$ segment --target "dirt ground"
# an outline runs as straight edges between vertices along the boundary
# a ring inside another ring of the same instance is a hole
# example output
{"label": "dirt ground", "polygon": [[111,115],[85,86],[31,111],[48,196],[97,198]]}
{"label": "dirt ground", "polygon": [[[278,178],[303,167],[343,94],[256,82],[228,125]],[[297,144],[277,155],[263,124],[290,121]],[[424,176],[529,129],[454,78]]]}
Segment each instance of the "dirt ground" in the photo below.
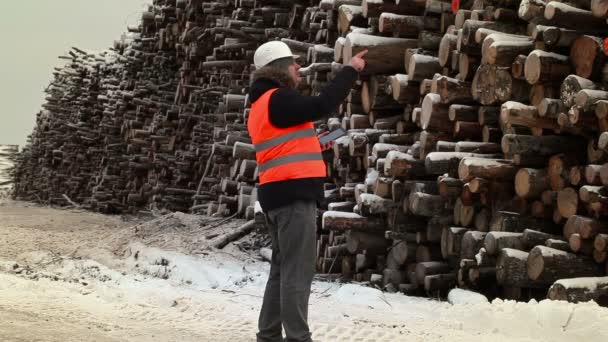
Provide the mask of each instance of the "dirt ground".
{"label": "dirt ground", "polygon": [[[0,341],[255,341],[256,324],[268,267],[258,256],[247,252],[252,240],[245,239],[220,251],[206,249],[210,239],[243,222],[237,221],[221,225],[207,218],[177,213],[157,218],[107,216],[75,210],[59,210],[26,203],[0,199]],[[546,322],[533,322],[539,333],[520,331],[496,323],[504,316],[516,319],[518,310],[530,311],[533,306],[501,305],[486,305],[473,316],[469,307],[455,307],[448,303],[384,293],[362,286],[314,282],[310,307],[310,318],[314,341],[512,341],[567,340],[559,337],[602,338],[606,335],[568,328],[576,309],[568,306],[569,317],[553,318],[556,329]],[[596,306],[589,306],[592,313],[601,315],[597,323],[606,328],[607,311],[597,311]],[[575,307],[579,312],[588,307]],[[554,329],[558,335],[549,336]]]}

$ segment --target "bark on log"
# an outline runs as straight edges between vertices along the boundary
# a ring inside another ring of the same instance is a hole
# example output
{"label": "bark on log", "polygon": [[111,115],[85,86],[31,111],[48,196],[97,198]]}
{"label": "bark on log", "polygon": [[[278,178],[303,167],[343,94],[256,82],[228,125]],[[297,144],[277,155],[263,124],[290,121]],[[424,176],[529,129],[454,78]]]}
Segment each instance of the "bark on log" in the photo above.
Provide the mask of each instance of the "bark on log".
{"label": "bark on log", "polygon": [[408,154],[396,151],[390,151],[386,156],[384,171],[386,175],[396,177],[405,177],[409,176],[413,177],[418,176],[422,176],[426,174],[425,168],[423,160],[419,160]]}
{"label": "bark on log", "polygon": [[502,150],[500,145],[495,143],[480,142],[466,141],[460,141],[456,143],[455,152],[463,152],[476,153],[485,155],[490,158],[492,158],[491,155],[499,154]]}
{"label": "bark on log", "polygon": [[535,84],[541,82],[553,82],[562,80],[572,72],[572,68],[569,62],[568,56],[540,50],[534,50],[527,56],[524,68],[525,79],[531,84]]}
{"label": "bark on log", "polygon": [[542,169],[523,168],[518,170],[515,179],[515,190],[518,196],[525,198],[538,198],[545,190],[549,189],[549,183],[547,177],[547,172]]}
{"label": "bark on log", "polygon": [[504,103],[501,107],[500,122],[504,125],[512,125],[529,127],[535,129],[547,129],[556,130],[560,128],[556,121],[550,118],[544,118],[539,115],[537,107],[533,106],[529,106],[515,101],[509,101]]}
{"label": "bark on log", "polygon": [[545,245],[546,241],[550,239],[558,240],[562,238],[555,235],[542,232],[535,230],[530,229],[526,229],[523,233],[521,239],[525,246],[530,249],[538,245]]}
{"label": "bark on log", "polygon": [[478,122],[479,113],[479,108],[481,107],[475,106],[466,105],[458,104],[452,104],[449,108],[449,117],[450,121],[461,121]]}
{"label": "bark on log", "polygon": [[579,36],[584,34],[586,32],[557,27],[547,27],[544,31],[542,37],[543,42],[545,43],[546,47],[555,49],[556,48],[569,48],[572,44]]}
{"label": "bark on log", "polygon": [[522,33],[522,28],[516,24],[508,23],[500,23],[492,21],[486,21],[472,20],[470,19],[465,21],[462,30],[462,40],[464,44],[469,46],[475,42],[475,35],[478,29],[485,28],[501,32],[508,33]]}
{"label": "bark on log", "polygon": [[348,231],[345,233],[346,237],[346,248],[348,252],[352,254],[363,253],[370,255],[376,255],[385,254],[389,244],[382,234],[371,234],[366,232],[352,231]]}
{"label": "bark on log", "polygon": [[400,14],[405,14],[418,15],[423,13],[425,8],[425,2],[417,1],[402,1],[380,0],[363,0],[361,5],[363,10],[363,15],[367,18],[380,16],[384,12]]}
{"label": "bark on log", "polygon": [[578,153],[586,148],[585,140],[578,137],[572,136],[540,136],[538,137],[526,135],[509,134],[505,134],[502,139],[501,144],[503,153],[508,154],[536,154],[544,156],[548,156],[566,152]]}
{"label": "bark on log", "polygon": [[454,103],[465,104],[474,102],[470,88],[472,83],[461,81],[457,79],[444,76],[436,78],[436,83],[437,87],[436,91],[441,95],[441,99],[442,103]]}
{"label": "bark on log", "polygon": [[435,195],[427,194],[420,192],[412,192],[409,196],[409,205],[411,213],[415,215],[423,216],[428,217],[432,217],[444,214],[446,211],[443,200],[440,195]]}
{"label": "bark on log", "polygon": [[549,285],[559,279],[582,277],[592,277],[602,275],[604,270],[588,258],[579,256],[578,255],[554,249],[544,246],[537,246],[530,251],[527,264],[528,275],[531,280]]}
{"label": "bark on log", "polygon": [[251,220],[231,232],[216,238],[211,241],[211,245],[216,248],[221,249],[225,247],[229,243],[237,240],[243,236],[249,234],[256,227],[255,220]]}
{"label": "bark on log", "polygon": [[453,132],[453,124],[449,120],[449,106],[442,103],[440,95],[433,93],[428,93],[424,98],[422,105],[422,110],[420,120],[421,128],[424,130],[447,132]]}
{"label": "bark on log", "polygon": [[404,104],[417,103],[420,97],[419,84],[409,80],[408,76],[404,74],[397,74],[392,76],[389,76],[390,92],[392,95],[393,99],[399,103]]}
{"label": "bark on log", "polygon": [[416,264],[416,271],[415,269],[416,277],[416,282],[420,285],[424,284],[424,280],[426,276],[441,274],[448,272],[452,269],[451,268],[448,263],[436,261],[432,261],[430,262],[424,262]]}
{"label": "bark on log", "polygon": [[415,81],[421,81],[425,79],[432,78],[435,73],[439,73],[441,70],[441,66],[438,58],[432,56],[416,54],[411,57],[407,68],[408,72],[408,79]]}
{"label": "bark on log", "polygon": [[374,74],[401,73],[405,72],[403,64],[405,49],[417,47],[417,39],[393,38],[381,37],[358,33],[349,33],[344,44],[342,56],[344,64],[348,64],[353,56],[364,50],[369,51],[365,58],[366,62],[366,66],[363,72],[366,74]]}
{"label": "bark on log", "polygon": [[574,75],[568,75],[563,81],[560,90],[560,97],[566,107],[571,107],[576,103],[574,103],[576,94],[580,91],[584,89],[596,90],[600,87],[592,81],[586,78],[580,76]]}
{"label": "bark on log", "polygon": [[418,44],[422,49],[430,51],[437,51],[441,43],[441,39],[443,38],[443,33],[435,31],[423,30],[418,35]]}
{"label": "bark on log", "polygon": [[496,154],[482,154],[466,152],[432,152],[427,155],[425,159],[425,165],[426,173],[430,175],[440,175],[445,173],[456,176],[458,172],[459,165],[462,159],[466,157],[482,158],[487,159],[494,159],[500,156]]}
{"label": "bark on log", "polygon": [[354,213],[350,213],[330,211],[326,211],[322,217],[322,228],[325,230],[344,231],[349,230],[372,231],[382,231],[385,227],[384,223],[380,220],[364,217]]}
{"label": "bark on log", "polygon": [[464,181],[468,181],[476,177],[488,179],[501,180],[513,180],[517,171],[511,161],[507,160],[466,157],[462,159],[459,165],[458,172],[459,178]]}
{"label": "bark on log", "polygon": [[485,236],[484,245],[486,250],[489,255],[498,255],[501,249],[508,248],[520,250],[524,250],[525,246],[522,240],[522,233],[502,232],[490,232]]}
{"label": "bark on log", "polygon": [[601,100],[608,100],[608,92],[600,90],[595,90],[583,89],[576,94],[574,101],[575,105],[579,107],[582,111],[587,112],[595,112],[595,108],[597,103]]}
{"label": "bark on log", "polygon": [[456,273],[446,273],[444,274],[427,275],[424,279],[424,288],[428,295],[433,295],[439,292],[438,294],[443,296],[447,295],[448,290],[456,285]]}
{"label": "bark on log", "polygon": [[591,11],[580,9],[561,2],[551,1],[546,5],[544,13],[545,18],[557,26],[567,28],[585,30],[592,30],[605,28],[606,23],[603,19],[594,17]]}
{"label": "bark on log", "polygon": [[529,279],[527,272],[527,261],[530,253],[523,251],[509,248],[505,248],[501,250],[497,260],[496,269],[496,279],[499,285],[526,288],[541,287],[544,286]]}
{"label": "bark on log", "polygon": [[255,150],[252,144],[249,144],[241,142],[236,142],[234,145],[232,154],[233,158],[242,160],[246,159],[247,160],[256,160],[255,151]]}
{"label": "bark on log", "polygon": [[472,231],[467,231],[462,237],[460,253],[460,257],[464,259],[473,259],[478,252],[484,245],[485,238],[487,233],[486,232]]}
{"label": "bark on log", "polygon": [[361,194],[357,200],[360,212],[366,216],[374,215],[387,214],[393,202],[391,200],[385,199],[377,195],[371,194]]}
{"label": "bark on log", "polygon": [[460,254],[460,250],[462,243],[462,238],[464,234],[469,230],[463,227],[444,227],[442,232],[441,245],[442,256],[446,259],[450,257],[458,257]]}
{"label": "bark on log", "polygon": [[393,33],[405,37],[416,37],[422,30],[439,30],[440,26],[440,22],[439,18],[406,15],[402,15],[385,12],[380,15],[379,20],[379,31],[382,33]]}
{"label": "bark on log", "polygon": [[540,220],[532,217],[523,215],[515,212],[503,211],[498,211],[494,214],[490,224],[490,231],[515,232],[522,232],[526,229],[532,229],[552,233],[557,231],[560,226],[555,225],[553,222],[549,222],[544,220]]}
{"label": "bark on log", "polygon": [[[534,45],[531,41],[520,39],[508,40],[510,38],[505,38],[506,40],[501,40],[495,41],[488,46],[487,49],[483,50],[483,55],[485,62],[492,65],[507,66],[511,66],[517,56],[521,54],[529,54],[534,49]],[[486,40],[490,38],[491,34]]]}
{"label": "bark on log", "polygon": [[559,240],[555,239],[549,239],[545,242],[545,246],[554,249],[562,251],[569,252],[570,251],[570,247],[568,242],[560,239]]}
{"label": "bark on log", "polygon": [[440,243],[442,239],[443,228],[449,227],[453,222],[453,216],[449,215],[438,217],[434,217],[428,220],[425,231],[426,233],[426,238],[428,242],[435,243],[437,242]]}
{"label": "bark on log", "polygon": [[[436,244],[422,245],[421,243],[427,243],[424,241],[420,241],[418,246],[416,249],[416,253],[415,258],[416,262],[422,262],[437,261],[442,259],[440,245]],[[423,233],[420,233],[419,236],[424,236]]]}
{"label": "bark on log", "polygon": [[555,99],[543,98],[537,106],[539,116],[551,118],[556,119],[560,113],[564,113],[568,110],[561,99]]}

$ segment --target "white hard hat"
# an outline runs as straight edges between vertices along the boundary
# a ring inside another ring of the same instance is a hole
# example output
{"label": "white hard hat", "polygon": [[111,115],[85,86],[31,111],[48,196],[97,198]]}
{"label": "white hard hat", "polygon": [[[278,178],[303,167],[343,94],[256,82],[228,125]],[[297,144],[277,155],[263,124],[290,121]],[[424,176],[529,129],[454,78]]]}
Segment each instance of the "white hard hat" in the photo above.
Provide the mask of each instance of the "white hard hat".
{"label": "white hard hat", "polygon": [[257,69],[259,69],[276,60],[287,57],[292,57],[295,59],[299,57],[299,56],[293,54],[291,50],[288,45],[280,41],[271,41],[261,45],[255,52],[254,57],[254,64]]}

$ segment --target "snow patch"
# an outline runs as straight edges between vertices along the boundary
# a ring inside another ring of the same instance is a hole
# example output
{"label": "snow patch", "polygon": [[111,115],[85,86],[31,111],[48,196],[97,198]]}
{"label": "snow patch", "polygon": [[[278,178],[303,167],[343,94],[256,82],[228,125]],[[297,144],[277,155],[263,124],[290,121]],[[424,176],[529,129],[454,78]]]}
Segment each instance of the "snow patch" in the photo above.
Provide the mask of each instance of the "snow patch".
{"label": "snow patch", "polygon": [[402,15],[401,15],[393,13],[383,12],[380,17],[383,18],[394,20],[403,18],[404,17],[406,16]]}
{"label": "snow patch", "polygon": [[256,201],[254,207],[254,212],[255,214],[259,214],[263,213],[263,210],[259,201]]}
{"label": "snow patch", "polygon": [[376,289],[353,284],[347,284],[340,287],[332,296],[335,299],[342,303],[346,303],[367,306],[374,308],[389,308],[390,304],[386,299],[384,293]]}
{"label": "snow patch", "polygon": [[539,303],[533,300],[528,303],[497,299],[490,303],[485,303],[466,305],[453,305],[452,310],[442,313],[441,319],[453,321],[458,320],[462,330],[476,331],[482,334],[490,333],[499,334],[510,337],[535,339],[544,341],[561,342],[582,340],[586,342],[593,341],[608,341],[608,309],[602,308],[594,302],[574,304],[560,301],[543,300]]}
{"label": "snow patch", "polygon": [[228,254],[217,252],[201,257],[187,255],[177,252],[169,251],[147,246],[139,242],[131,242],[126,251],[126,260],[127,268],[141,273],[148,274],[180,284],[189,284],[199,289],[223,289],[240,288],[246,284],[251,283],[262,286],[266,279],[265,265],[261,263],[245,262]]}
{"label": "snow patch", "polygon": [[346,44],[349,44],[351,46],[364,46],[370,48],[381,45],[401,43],[408,40],[401,38],[381,37],[368,34],[358,33],[349,33],[346,37]]}
{"label": "snow patch", "polygon": [[350,218],[357,219],[363,217],[355,213],[346,212],[332,211],[327,211],[323,213],[323,218],[327,217],[340,218]]}
{"label": "snow patch", "polygon": [[455,305],[475,304],[488,303],[488,299],[483,295],[475,292],[457,288],[455,288],[449,292],[448,297],[448,302]]}
{"label": "snow patch", "polygon": [[[448,159],[451,159],[455,157],[470,156],[474,156],[475,154],[476,153],[458,152],[432,152],[427,155],[426,159],[431,162],[436,161],[440,161]],[[458,155],[455,153],[459,153]]]}
{"label": "snow patch", "polygon": [[589,291],[594,291],[597,289],[597,285],[601,283],[608,284],[608,277],[580,277],[582,278],[561,279],[556,281],[555,284],[560,284],[567,288],[576,288],[585,289]]}
{"label": "snow patch", "polygon": [[345,146],[347,147],[349,145],[350,139],[348,135],[344,136],[343,136],[335,140],[335,144],[337,144],[341,146]]}

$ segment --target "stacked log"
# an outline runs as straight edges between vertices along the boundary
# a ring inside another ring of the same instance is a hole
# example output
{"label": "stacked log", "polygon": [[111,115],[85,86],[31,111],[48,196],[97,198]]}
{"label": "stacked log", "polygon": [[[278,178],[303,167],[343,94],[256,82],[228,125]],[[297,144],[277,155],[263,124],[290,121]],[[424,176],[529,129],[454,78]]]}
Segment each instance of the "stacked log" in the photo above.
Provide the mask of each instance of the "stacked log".
{"label": "stacked log", "polygon": [[19,157],[19,145],[0,145],[0,197],[5,196],[11,190],[13,183],[13,179],[12,174],[14,171],[14,165]]}
{"label": "stacked log", "polygon": [[[481,1],[470,2],[367,0],[323,0],[313,5],[307,1],[155,1],[128,38],[116,43],[113,50],[96,56],[74,49],[65,68],[57,70],[43,111],[16,170],[16,197],[64,205],[67,197],[87,208],[109,212],[134,212],[140,210],[180,210],[219,216],[253,216],[257,183],[256,158],[246,131],[249,102],[247,94],[253,51],[263,41],[281,39],[302,57],[301,92],[315,96],[357,52],[368,49],[367,66],[346,99],[330,118],[316,123],[319,132],[343,127],[349,134],[337,140],[327,156],[328,176],[320,212],[317,252],[317,271],[366,282],[390,291],[443,297],[452,286],[474,289],[492,297],[522,299],[546,297],[576,301],[604,299],[607,262],[608,103],[602,38],[608,14],[602,1],[583,2]],[[585,284],[597,284],[591,292]]]}

